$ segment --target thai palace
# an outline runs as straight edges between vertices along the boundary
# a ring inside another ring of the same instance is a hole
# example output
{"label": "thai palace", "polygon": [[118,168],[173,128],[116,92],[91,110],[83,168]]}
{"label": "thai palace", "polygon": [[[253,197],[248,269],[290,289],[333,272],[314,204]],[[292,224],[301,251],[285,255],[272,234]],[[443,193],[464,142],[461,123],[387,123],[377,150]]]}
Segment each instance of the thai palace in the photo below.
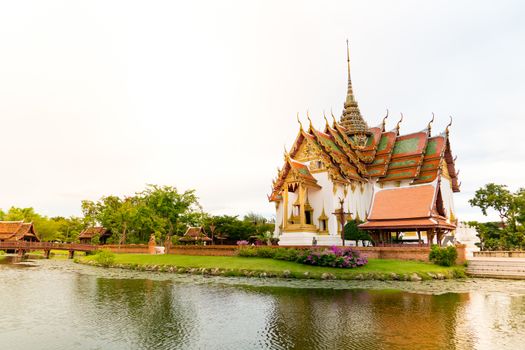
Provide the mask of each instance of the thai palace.
{"label": "thai palace", "polygon": [[449,140],[451,120],[446,129],[438,132],[432,130],[433,116],[425,121],[421,131],[405,134],[400,132],[403,115],[392,130],[386,128],[387,115],[378,126],[370,127],[362,115],[354,95],[350,72],[350,60],[347,46],[348,84],[344,108],[338,120],[332,114],[330,121],[324,116],[325,124],[321,129],[314,127],[308,115],[308,127],[303,126],[298,116],[299,130],[292,148],[284,153],[284,164],[277,170],[269,200],[275,204],[276,212],[275,237],[279,237],[279,245],[341,245],[343,224],[351,220],[360,223],[359,228],[367,231],[375,244],[387,244],[395,242],[413,242],[421,244],[442,243],[444,237],[455,231],[457,220],[454,209],[453,193],[461,191]]}

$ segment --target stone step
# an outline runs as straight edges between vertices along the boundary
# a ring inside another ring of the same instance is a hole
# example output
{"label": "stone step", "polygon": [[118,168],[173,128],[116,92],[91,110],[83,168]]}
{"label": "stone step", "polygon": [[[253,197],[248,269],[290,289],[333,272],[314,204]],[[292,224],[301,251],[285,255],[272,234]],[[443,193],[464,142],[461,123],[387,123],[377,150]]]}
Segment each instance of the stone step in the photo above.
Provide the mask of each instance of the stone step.
{"label": "stone step", "polygon": [[488,259],[479,259],[469,260],[466,272],[469,276],[480,277],[502,278],[525,279],[525,260],[523,259],[486,258]]}
{"label": "stone step", "polygon": [[468,266],[467,269],[492,269],[515,270],[525,270],[525,266],[516,266],[496,265],[477,265],[475,266]]}
{"label": "stone step", "polygon": [[523,264],[518,265],[510,264],[470,264],[469,263],[468,268],[519,268],[525,268],[525,265]]}
{"label": "stone step", "polygon": [[510,263],[500,262],[480,263],[479,262],[473,263],[474,262],[469,262],[468,266],[471,267],[479,267],[477,266],[488,267],[525,267],[525,263]]}
{"label": "stone step", "polygon": [[524,275],[525,277],[525,271],[511,271],[491,270],[467,270],[466,273],[469,274],[495,274],[506,275],[511,274],[520,275]]}
{"label": "stone step", "polygon": [[508,273],[510,272],[504,273],[492,273],[488,272],[480,273],[472,273],[467,271],[467,275],[471,276],[472,277],[479,277],[498,278],[519,279],[525,279],[525,273]]}

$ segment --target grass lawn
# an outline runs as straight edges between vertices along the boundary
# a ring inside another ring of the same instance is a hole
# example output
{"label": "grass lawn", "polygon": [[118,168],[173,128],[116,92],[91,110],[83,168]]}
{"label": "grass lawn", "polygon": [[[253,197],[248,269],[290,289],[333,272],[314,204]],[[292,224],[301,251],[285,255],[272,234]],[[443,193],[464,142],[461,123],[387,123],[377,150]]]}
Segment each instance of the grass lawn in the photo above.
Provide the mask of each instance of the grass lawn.
{"label": "grass lawn", "polygon": [[[369,263],[363,267],[347,269],[313,266],[267,258],[263,258],[228,256],[205,256],[171,255],[120,254],[116,254],[114,264],[139,268],[145,266],[174,266],[187,269],[194,268],[218,269],[227,271],[229,275],[245,275],[245,270],[271,274],[277,276],[282,276],[284,271],[289,271],[288,275],[292,277],[305,278],[321,278],[324,272],[331,274],[338,279],[354,279],[359,275],[367,279],[393,279],[392,273],[399,276],[417,274],[424,279],[431,278],[432,274],[441,274],[449,278],[463,275],[464,267],[443,267],[428,263],[412,261],[369,259]],[[78,259],[82,262],[94,261],[96,256],[88,256]],[[303,275],[308,272],[307,276]]]}

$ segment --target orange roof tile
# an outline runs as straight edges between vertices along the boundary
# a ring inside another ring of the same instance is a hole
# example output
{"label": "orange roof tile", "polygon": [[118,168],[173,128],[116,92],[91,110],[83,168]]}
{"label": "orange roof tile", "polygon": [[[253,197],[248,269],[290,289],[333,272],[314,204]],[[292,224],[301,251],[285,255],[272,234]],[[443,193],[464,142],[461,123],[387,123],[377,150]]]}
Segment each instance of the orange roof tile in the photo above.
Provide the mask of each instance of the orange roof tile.
{"label": "orange roof tile", "polygon": [[418,218],[429,217],[433,206],[435,187],[431,185],[404,187],[389,189],[385,189],[377,192],[374,197],[371,211],[368,218],[370,220],[380,220],[397,219]]}
{"label": "orange roof tile", "polygon": [[25,238],[29,238],[39,240],[35,233],[33,223],[25,223],[22,221],[0,221],[0,239],[5,240],[20,240]]}

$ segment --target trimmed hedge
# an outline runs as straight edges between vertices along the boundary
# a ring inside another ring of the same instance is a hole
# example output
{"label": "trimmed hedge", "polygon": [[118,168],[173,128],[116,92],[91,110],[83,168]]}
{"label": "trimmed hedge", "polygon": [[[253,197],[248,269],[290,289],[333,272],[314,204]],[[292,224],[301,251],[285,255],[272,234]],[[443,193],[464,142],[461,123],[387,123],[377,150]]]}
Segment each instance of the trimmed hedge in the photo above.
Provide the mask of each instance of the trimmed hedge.
{"label": "trimmed hedge", "polygon": [[451,266],[455,265],[456,260],[458,256],[457,250],[455,246],[442,247],[436,246],[438,245],[433,245],[429,254],[429,260],[438,265],[443,266]]}

